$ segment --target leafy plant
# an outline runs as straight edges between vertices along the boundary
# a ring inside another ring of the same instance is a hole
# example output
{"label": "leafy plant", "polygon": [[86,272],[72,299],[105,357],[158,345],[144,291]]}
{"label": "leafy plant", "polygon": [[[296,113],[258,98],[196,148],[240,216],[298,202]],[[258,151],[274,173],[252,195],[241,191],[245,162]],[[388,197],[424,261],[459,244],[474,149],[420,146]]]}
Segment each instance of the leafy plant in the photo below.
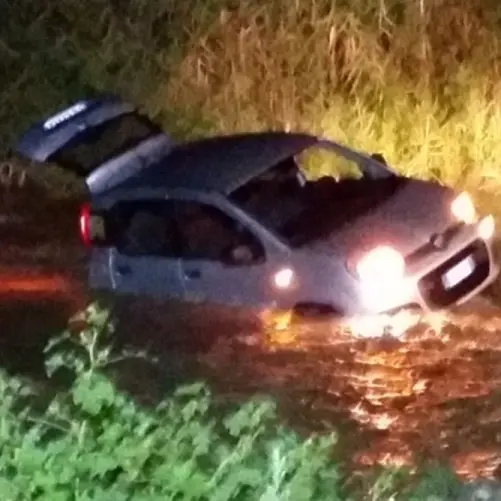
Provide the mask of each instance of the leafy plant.
{"label": "leafy plant", "polygon": [[[348,476],[337,467],[332,458],[335,435],[302,437],[278,424],[273,403],[266,399],[250,401],[222,417],[217,414],[208,387],[200,383],[179,388],[173,396],[153,409],[143,409],[128,396],[117,391],[103,371],[114,359],[110,345],[113,329],[108,313],[94,304],[79,316],[79,331],[66,334],[48,344],[47,373],[52,374],[64,367],[75,376],[69,390],[58,391],[42,413],[37,413],[23,400],[33,393],[27,385],[4,374],[0,374],[0,497],[9,501],[166,500],[237,500],[286,501],[368,499],[372,500],[409,499],[416,501],[445,498],[451,491],[441,472],[425,478],[412,493],[407,487],[403,498],[398,497],[402,491],[402,472],[391,470],[380,473],[352,497],[346,483]],[[146,356],[142,353],[119,356]]]}
{"label": "leafy plant", "polygon": [[[76,334],[69,331],[48,345],[47,365],[50,376],[63,367],[75,376],[71,388],[56,395],[41,415],[35,415],[27,406],[20,412],[13,412],[17,396],[23,386],[15,380],[2,379],[0,415],[0,446],[2,450],[0,492],[4,499],[42,500],[147,499],[238,499],[289,500],[330,499],[332,495],[341,496],[342,479],[337,467],[330,462],[329,453],[335,436],[313,437],[305,440],[277,425],[272,403],[266,400],[250,402],[221,419],[216,419],[208,389],[202,383],[180,388],[173,397],[151,410],[142,409],[127,395],[119,393],[103,371],[111,363],[118,359],[104,340],[113,332],[107,313],[92,305],[79,317],[83,323]],[[124,354],[120,357],[141,356],[145,354]]]}

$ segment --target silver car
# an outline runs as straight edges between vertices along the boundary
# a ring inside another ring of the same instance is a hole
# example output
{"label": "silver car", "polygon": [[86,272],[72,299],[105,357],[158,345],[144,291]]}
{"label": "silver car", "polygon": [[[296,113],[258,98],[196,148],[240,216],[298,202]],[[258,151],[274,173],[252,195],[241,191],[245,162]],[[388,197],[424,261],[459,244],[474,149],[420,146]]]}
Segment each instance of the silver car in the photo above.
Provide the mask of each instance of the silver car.
{"label": "silver car", "polygon": [[[443,309],[465,301],[483,291],[500,272],[493,256],[494,219],[490,215],[480,219],[468,193],[459,193],[439,184],[398,175],[379,154],[367,155],[339,143],[309,134],[274,132],[236,134],[178,143],[132,106],[111,95],[79,102],[36,124],[24,134],[17,146],[17,152],[37,162],[52,162],[85,178],[90,195],[81,212],[80,230],[83,241],[91,248],[89,287],[119,295],[256,307],[327,312],[347,316],[388,312],[415,305],[425,310]],[[317,173],[316,178],[306,178],[305,171]]]}

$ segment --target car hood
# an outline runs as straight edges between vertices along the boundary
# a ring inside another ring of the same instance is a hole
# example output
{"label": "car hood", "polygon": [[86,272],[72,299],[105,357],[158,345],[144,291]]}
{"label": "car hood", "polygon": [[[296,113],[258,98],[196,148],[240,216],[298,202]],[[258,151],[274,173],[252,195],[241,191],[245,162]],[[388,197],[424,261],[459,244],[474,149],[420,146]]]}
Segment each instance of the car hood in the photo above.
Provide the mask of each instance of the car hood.
{"label": "car hood", "polygon": [[393,178],[395,179],[358,187],[355,184],[348,194],[328,204],[322,214],[321,220],[317,220],[321,235],[317,238],[313,238],[301,246],[315,252],[345,254],[354,258],[378,245],[391,245],[406,256],[426,243],[432,234],[445,230],[454,223],[450,209],[450,205],[455,195],[454,191],[436,183],[405,178]]}

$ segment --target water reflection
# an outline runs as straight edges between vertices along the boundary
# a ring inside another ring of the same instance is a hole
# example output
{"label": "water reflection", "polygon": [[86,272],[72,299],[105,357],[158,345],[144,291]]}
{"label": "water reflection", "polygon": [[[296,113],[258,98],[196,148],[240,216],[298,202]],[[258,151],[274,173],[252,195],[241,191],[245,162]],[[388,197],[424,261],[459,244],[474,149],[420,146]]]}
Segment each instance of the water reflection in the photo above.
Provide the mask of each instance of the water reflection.
{"label": "water reflection", "polygon": [[[464,477],[497,476],[501,459],[501,433],[497,430],[501,421],[501,312],[485,303],[479,302],[448,313],[394,319],[393,335],[369,339],[366,325],[361,333],[356,331],[356,325],[335,325],[328,323],[297,326],[282,314],[275,318],[269,313],[262,318],[262,331],[239,345],[226,342],[214,347],[204,360],[210,367],[220,389],[229,383],[222,373],[232,370],[232,392],[238,387],[244,392],[265,391],[274,393],[281,401],[284,412],[295,425],[306,430],[340,428],[347,436],[342,443],[352,451],[355,462],[361,466],[376,464],[411,465],[423,457],[449,461]],[[234,365],[237,351],[238,368]]]}

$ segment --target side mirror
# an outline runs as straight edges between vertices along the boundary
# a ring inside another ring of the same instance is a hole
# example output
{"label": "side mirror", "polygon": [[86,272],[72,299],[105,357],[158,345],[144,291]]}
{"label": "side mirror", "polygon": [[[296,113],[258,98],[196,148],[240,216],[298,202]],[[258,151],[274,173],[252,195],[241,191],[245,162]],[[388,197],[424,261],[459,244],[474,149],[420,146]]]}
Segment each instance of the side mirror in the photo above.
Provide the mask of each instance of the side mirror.
{"label": "side mirror", "polygon": [[372,155],[371,153],[371,158],[375,160],[384,165],[388,165],[387,161],[386,160],[383,155],[384,154],[378,153],[373,153]]}

